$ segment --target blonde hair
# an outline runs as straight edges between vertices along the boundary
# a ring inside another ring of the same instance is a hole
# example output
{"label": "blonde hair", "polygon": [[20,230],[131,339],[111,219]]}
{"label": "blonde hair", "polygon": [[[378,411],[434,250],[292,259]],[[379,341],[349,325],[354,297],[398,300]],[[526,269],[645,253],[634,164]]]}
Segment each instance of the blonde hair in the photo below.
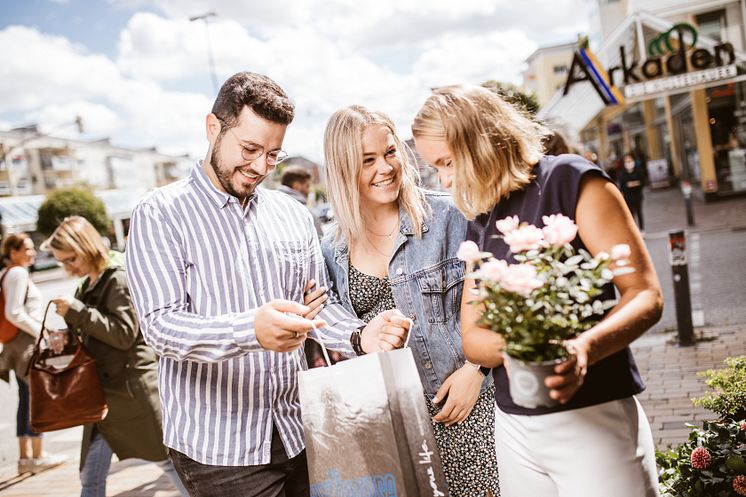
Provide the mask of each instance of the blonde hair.
{"label": "blonde hair", "polygon": [[100,235],[96,230],[83,216],[72,216],[65,218],[48,239],[43,242],[41,246],[42,250],[48,250],[52,249],[62,251],[73,252],[79,257],[96,268],[100,273],[105,267],[109,258],[108,251]]}
{"label": "blonde hair", "polygon": [[446,141],[455,169],[452,190],[455,205],[469,220],[488,211],[500,200],[509,196],[511,192],[521,189],[533,179],[532,169],[542,156],[542,142],[550,130],[532,120],[493,92],[483,87],[455,85],[435,89],[415,117],[412,127],[413,136]]}
{"label": "blonde hair", "polygon": [[395,126],[391,119],[383,113],[370,110],[362,106],[354,105],[333,113],[328,122],[324,137],[325,170],[328,187],[327,194],[337,220],[337,227],[335,242],[339,243],[344,237],[349,241],[364,236],[364,221],[360,209],[360,194],[358,186],[363,166],[363,132],[372,126],[383,126],[390,131],[397,149],[397,158],[401,164],[401,185],[398,198],[399,205],[410,218],[417,237],[421,236],[423,223],[428,211],[423,192],[417,185],[419,174],[415,167],[410,164],[404,144],[396,134]]}

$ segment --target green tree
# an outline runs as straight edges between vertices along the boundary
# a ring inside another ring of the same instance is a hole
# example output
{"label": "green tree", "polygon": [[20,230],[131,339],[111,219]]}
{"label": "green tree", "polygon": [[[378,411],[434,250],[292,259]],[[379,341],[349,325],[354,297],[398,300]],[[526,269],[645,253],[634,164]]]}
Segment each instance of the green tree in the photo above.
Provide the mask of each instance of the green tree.
{"label": "green tree", "polygon": [[108,233],[111,225],[111,221],[108,216],[103,201],[94,195],[90,190],[76,187],[57,190],[49,195],[41,205],[38,212],[37,230],[45,236],[49,236],[66,217],[77,215],[84,217],[102,234]]}
{"label": "green tree", "polygon": [[540,106],[537,98],[535,94],[527,92],[515,85],[508,83],[504,83],[494,80],[490,80],[483,83],[482,86],[495,92],[510,103],[524,110],[533,118],[538,111]]}

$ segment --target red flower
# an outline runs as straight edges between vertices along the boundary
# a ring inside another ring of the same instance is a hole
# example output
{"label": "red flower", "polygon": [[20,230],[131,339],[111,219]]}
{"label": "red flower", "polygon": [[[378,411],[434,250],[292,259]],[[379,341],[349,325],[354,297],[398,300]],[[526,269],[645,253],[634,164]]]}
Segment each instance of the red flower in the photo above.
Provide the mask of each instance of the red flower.
{"label": "red flower", "polygon": [[738,494],[742,496],[746,496],[746,476],[740,475],[733,480],[732,484],[734,491]]}
{"label": "red flower", "polygon": [[698,447],[693,450],[691,455],[691,459],[692,467],[700,470],[705,469],[709,466],[711,458],[709,451],[703,447]]}
{"label": "red flower", "polygon": [[746,431],[746,421],[742,422],[740,426],[741,430]]}

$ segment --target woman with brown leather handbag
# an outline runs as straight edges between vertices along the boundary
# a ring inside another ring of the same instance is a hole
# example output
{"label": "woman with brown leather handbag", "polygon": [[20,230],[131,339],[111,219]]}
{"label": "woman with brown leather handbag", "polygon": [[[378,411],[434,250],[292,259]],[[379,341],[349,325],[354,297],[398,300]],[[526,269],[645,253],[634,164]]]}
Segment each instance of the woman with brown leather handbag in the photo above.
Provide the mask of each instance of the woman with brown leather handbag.
{"label": "woman with brown leather handbag", "polygon": [[81,451],[81,497],[104,497],[107,477],[113,452],[121,459],[134,457],[154,462],[161,467],[184,497],[188,495],[168,458],[162,439],[161,414],[157,387],[155,354],[144,342],[130,298],[121,254],[107,251],[101,237],[85,218],[74,216],[65,219],[42,247],[52,253],[70,275],[83,278],[73,298],[62,296],[52,299],[58,314],[63,317],[71,333],[75,333],[83,343],[87,351],[96,361],[96,365],[108,408],[108,414],[102,421],[85,426]]}
{"label": "woman with brown leather handbag", "polygon": [[27,367],[33,351],[35,341],[41,330],[42,295],[29,276],[28,268],[33,265],[36,255],[33,241],[26,233],[14,233],[6,236],[0,248],[0,259],[4,268],[0,274],[0,285],[3,304],[0,328],[0,370],[14,370],[18,385],[19,401],[17,416],[17,434],[19,445],[18,473],[36,473],[66,462],[66,457],[44,453],[42,435],[31,430],[29,415],[29,391],[27,379]]}

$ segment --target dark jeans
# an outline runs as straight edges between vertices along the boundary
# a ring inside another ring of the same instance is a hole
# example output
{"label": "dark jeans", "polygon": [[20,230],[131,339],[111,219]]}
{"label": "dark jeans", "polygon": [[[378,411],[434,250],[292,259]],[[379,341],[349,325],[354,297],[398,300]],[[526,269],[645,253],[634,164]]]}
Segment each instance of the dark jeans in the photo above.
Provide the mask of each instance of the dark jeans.
{"label": "dark jeans", "polygon": [[201,464],[170,448],[169,453],[175,468],[186,488],[192,497],[308,497],[309,493],[308,471],[305,451],[292,459],[288,459],[276,428],[273,427],[271,450],[271,461],[268,465],[248,466],[215,466]]}
{"label": "dark jeans", "polygon": [[17,437],[33,437],[31,438],[41,437],[41,434],[33,432],[30,426],[30,402],[29,387],[20,379],[16,378],[18,385],[18,390],[19,402],[18,404],[16,424],[17,430]]}

